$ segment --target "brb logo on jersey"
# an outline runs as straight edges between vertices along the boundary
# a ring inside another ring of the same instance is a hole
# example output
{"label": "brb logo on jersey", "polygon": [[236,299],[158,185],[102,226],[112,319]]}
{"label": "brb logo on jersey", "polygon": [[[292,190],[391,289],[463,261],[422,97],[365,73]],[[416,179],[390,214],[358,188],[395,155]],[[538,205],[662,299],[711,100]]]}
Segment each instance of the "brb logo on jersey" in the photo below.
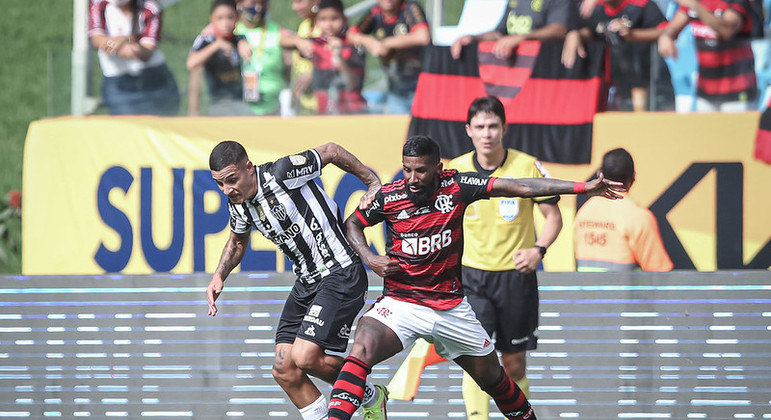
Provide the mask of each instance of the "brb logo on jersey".
{"label": "brb logo on jersey", "polygon": [[426,237],[415,237],[411,238],[407,237],[403,237],[401,243],[401,251],[409,255],[425,255],[447,247],[452,243],[451,230],[447,229],[442,232]]}

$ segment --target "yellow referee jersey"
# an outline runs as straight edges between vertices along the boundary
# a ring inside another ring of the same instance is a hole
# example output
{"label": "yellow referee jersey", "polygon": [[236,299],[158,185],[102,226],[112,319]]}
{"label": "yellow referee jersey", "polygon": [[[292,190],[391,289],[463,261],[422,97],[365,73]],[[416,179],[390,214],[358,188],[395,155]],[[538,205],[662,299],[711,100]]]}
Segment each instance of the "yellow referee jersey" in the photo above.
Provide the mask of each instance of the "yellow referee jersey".
{"label": "yellow referee jersey", "polygon": [[[464,246],[462,264],[479,270],[494,271],[515,270],[513,255],[516,250],[533,247],[535,243],[535,227],[533,211],[535,200],[528,198],[493,198],[474,202],[466,209],[463,226],[464,236]],[[534,157],[513,149],[508,149],[504,163],[489,176],[504,178],[527,178],[548,177],[548,173]],[[480,172],[475,164],[475,152],[470,152],[452,160],[448,166],[463,172]],[[540,197],[538,201],[548,200],[552,197]]]}

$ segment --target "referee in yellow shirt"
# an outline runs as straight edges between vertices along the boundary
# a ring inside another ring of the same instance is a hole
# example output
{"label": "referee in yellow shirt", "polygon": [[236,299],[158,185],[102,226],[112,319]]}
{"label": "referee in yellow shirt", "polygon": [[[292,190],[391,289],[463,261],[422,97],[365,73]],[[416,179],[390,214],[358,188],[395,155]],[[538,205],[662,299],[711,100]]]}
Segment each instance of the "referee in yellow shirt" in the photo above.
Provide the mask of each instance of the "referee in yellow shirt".
{"label": "referee in yellow shirt", "polygon": [[[502,353],[502,363],[506,372],[528,396],[529,385],[526,376],[526,350],[536,349],[537,340],[534,334],[538,326],[539,306],[538,287],[535,271],[562,228],[562,219],[558,204],[559,196],[535,199],[523,198],[494,198],[478,201],[467,208],[464,218],[464,247],[462,261],[462,281],[465,293],[479,320],[490,335],[496,338],[496,349]],[[504,147],[503,138],[507,128],[504,106],[495,96],[477,98],[469,107],[466,130],[473,143],[475,150],[452,160],[448,166],[463,172],[475,171],[488,176],[518,178],[548,177],[547,172],[535,158],[522,152]],[[468,419],[487,419],[489,412],[489,398],[467,374],[463,376],[463,392]],[[545,217],[545,225],[536,239],[533,210],[536,205]]]}

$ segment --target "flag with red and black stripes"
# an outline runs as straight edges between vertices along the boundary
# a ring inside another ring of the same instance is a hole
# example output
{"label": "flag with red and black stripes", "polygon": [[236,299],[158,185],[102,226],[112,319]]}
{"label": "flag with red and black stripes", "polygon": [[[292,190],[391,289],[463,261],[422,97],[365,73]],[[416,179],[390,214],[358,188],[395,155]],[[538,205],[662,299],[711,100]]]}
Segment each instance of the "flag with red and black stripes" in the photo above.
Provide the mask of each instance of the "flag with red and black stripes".
{"label": "flag with red and black stripes", "polygon": [[449,47],[428,46],[413,103],[409,135],[426,134],[440,143],[443,157],[453,158],[474,149],[464,130],[468,107],[475,98],[488,95],[498,96],[505,106],[508,130],[504,138],[505,145],[535,156],[544,161],[563,163],[589,163],[591,156],[592,123],[594,115],[604,104],[601,86],[606,79],[606,59],[604,42],[587,43],[587,59],[579,58],[571,70],[561,64],[562,42],[525,41],[518,46],[515,54],[503,60],[492,55],[493,42],[473,43],[465,47],[461,59],[455,60],[450,56]]}
{"label": "flag with red and black stripes", "polygon": [[[755,153],[755,157],[768,163],[771,163],[771,107],[767,107],[765,111],[761,114],[760,122],[756,139]],[[771,105],[771,100],[769,100],[769,105]]]}

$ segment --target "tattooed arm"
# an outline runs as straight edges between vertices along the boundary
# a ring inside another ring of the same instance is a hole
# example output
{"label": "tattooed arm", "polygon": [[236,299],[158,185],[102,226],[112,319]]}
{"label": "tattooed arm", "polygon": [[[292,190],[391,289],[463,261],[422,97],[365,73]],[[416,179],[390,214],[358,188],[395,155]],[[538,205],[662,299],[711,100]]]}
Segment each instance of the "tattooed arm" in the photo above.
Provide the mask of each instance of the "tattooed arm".
{"label": "tattooed arm", "polygon": [[237,234],[231,230],[230,237],[223,250],[221,258],[217,268],[214,273],[206,292],[209,309],[208,314],[212,316],[216,316],[217,310],[215,302],[221,293],[224,286],[224,281],[232,270],[240,263],[244,255],[245,250],[249,243],[250,231],[241,234]]}
{"label": "tattooed arm", "polygon": [[617,199],[622,197],[616,193],[626,191],[622,183],[605,179],[601,173],[598,178],[586,183],[578,183],[550,178],[530,178],[514,179],[496,178],[493,184],[490,194],[491,197],[533,197],[557,195],[574,194],[599,195],[609,199]]}
{"label": "tattooed arm", "polygon": [[399,271],[399,266],[398,261],[392,259],[387,256],[383,256],[373,253],[368,244],[364,232],[365,225],[355,214],[351,214],[345,222],[346,236],[351,246],[354,250],[362,259],[364,263],[372,269],[375,273],[384,278]]}
{"label": "tattooed arm", "polygon": [[343,170],[354,175],[358,178],[368,187],[368,191],[362,199],[362,204],[359,208],[364,208],[368,206],[375,194],[381,187],[381,180],[355,156],[341,146],[331,142],[314,149],[320,154],[322,162],[322,166],[331,163]]}

